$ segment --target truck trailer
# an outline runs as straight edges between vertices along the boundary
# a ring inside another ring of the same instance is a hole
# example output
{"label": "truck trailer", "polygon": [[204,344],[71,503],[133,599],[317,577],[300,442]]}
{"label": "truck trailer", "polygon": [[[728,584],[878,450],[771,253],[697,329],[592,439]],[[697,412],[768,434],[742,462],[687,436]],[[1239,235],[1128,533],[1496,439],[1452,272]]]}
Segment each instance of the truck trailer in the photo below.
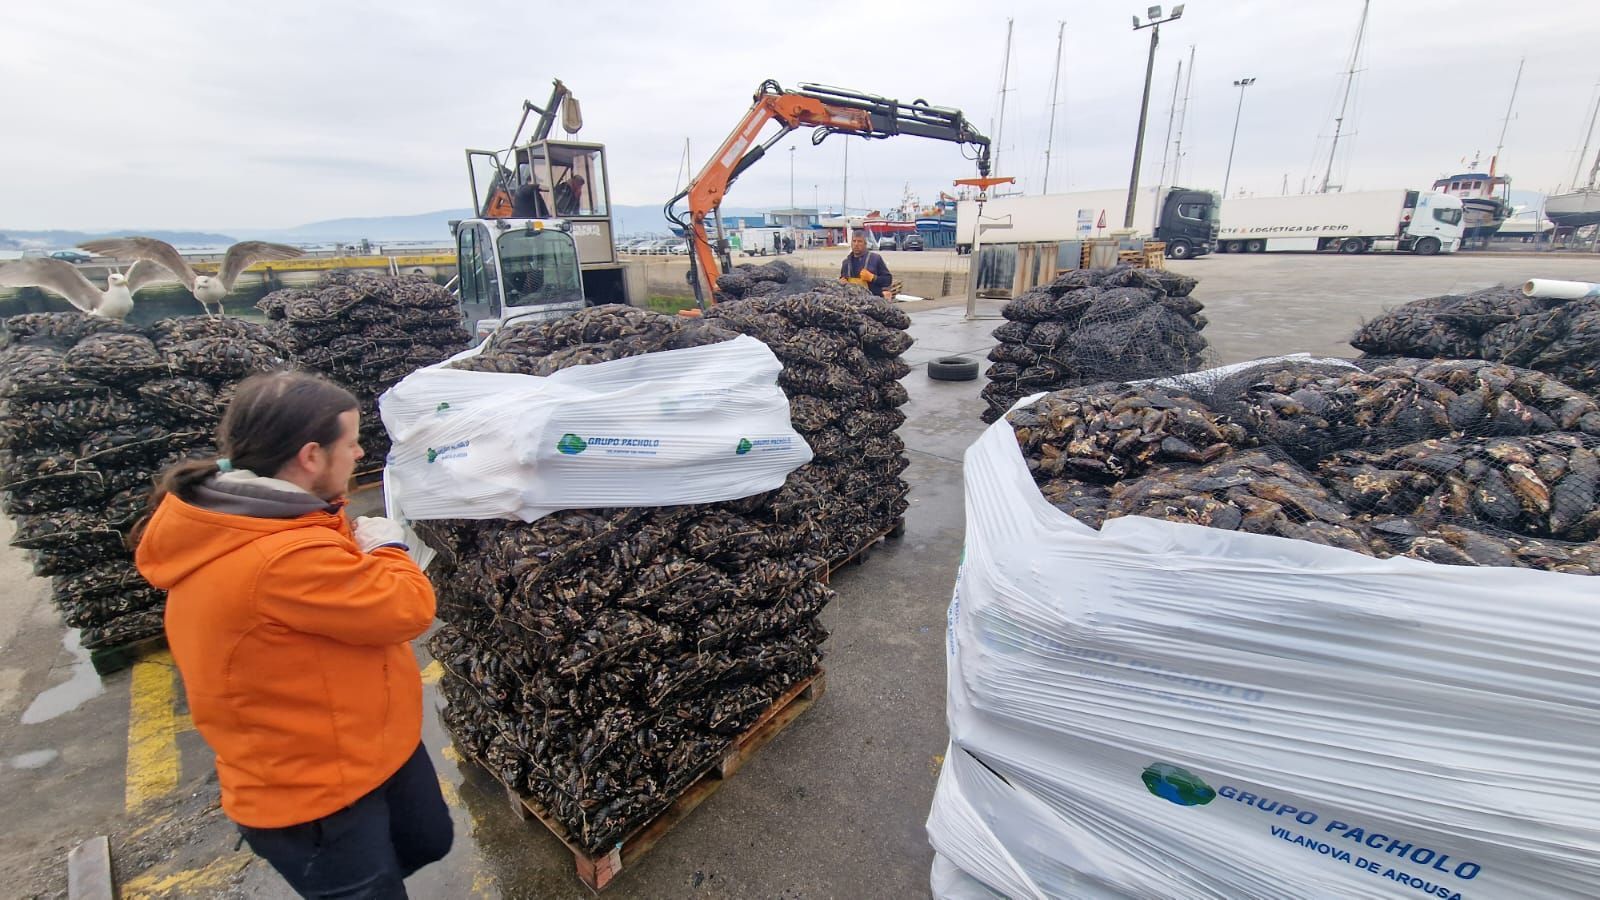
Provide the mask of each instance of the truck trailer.
{"label": "truck trailer", "polygon": [[1396,189],[1369,191],[1228,199],[1222,204],[1217,252],[1273,252],[1282,251],[1363,253],[1371,251],[1408,252],[1423,255],[1454,252],[1461,247],[1464,211],[1459,198],[1440,193]]}
{"label": "truck trailer", "polygon": [[[982,209],[986,225],[1009,221],[1009,228],[984,230],[983,245],[1066,241],[1108,236],[1122,229],[1127,199],[1127,190],[1096,191],[999,198],[988,201]],[[1178,187],[1141,189],[1135,212],[1134,229],[1138,237],[1166,242],[1166,255],[1177,260],[1203,255],[1214,250],[1217,228],[1218,195],[1214,192]],[[964,199],[958,203],[956,228],[958,252],[971,252],[978,204]]]}

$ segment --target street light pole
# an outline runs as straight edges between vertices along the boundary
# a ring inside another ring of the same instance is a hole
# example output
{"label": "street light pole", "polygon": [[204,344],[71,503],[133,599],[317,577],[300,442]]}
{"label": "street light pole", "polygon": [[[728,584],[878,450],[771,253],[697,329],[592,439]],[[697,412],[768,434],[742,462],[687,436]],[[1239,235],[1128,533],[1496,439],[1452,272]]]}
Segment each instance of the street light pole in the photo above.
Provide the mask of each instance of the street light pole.
{"label": "street light pole", "polygon": [[1177,4],[1169,17],[1163,19],[1161,6],[1152,6],[1147,10],[1148,22],[1142,25],[1137,14],[1133,18],[1135,32],[1150,27],[1151,36],[1136,139],[1123,227],[1133,228],[1139,178],[1155,55],[1159,40],[1159,25],[1176,20],[1181,17],[1185,4]]}
{"label": "street light pole", "polygon": [[1245,88],[1255,83],[1256,79],[1252,77],[1243,79],[1234,80],[1233,85],[1239,89],[1239,98],[1236,110],[1236,117],[1225,174],[1222,195],[1225,200],[1228,195],[1228,188],[1231,175],[1231,169],[1237,137]]}

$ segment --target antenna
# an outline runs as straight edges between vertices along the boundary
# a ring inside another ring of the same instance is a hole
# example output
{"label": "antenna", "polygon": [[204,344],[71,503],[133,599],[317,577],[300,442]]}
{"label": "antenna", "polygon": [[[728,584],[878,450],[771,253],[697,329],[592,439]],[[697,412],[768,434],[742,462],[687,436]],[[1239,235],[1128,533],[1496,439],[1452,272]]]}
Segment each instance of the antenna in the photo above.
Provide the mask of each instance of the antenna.
{"label": "antenna", "polygon": [[1364,0],[1357,34],[1346,73],[1346,81],[1339,113],[1335,120],[1336,126],[1330,150],[1328,163],[1323,182],[1321,193],[1329,193],[1332,171],[1355,76],[1359,69],[1357,68],[1370,6],[1370,0]]}
{"label": "antenna", "polygon": [[1049,129],[1047,139],[1047,145],[1044,156],[1044,169],[1041,193],[1047,194],[1054,134],[1060,76],[1061,61],[1064,37],[1065,21],[1058,21],[1058,44],[1054,71],[1052,78],[1052,88],[1050,106]]}

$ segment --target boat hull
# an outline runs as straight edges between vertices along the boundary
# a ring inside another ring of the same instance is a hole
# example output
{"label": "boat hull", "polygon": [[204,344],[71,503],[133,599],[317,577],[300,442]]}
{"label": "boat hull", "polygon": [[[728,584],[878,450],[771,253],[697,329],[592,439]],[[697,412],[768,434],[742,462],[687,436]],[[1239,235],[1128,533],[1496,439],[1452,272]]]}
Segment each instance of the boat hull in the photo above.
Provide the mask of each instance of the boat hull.
{"label": "boat hull", "polygon": [[1477,239],[1486,239],[1497,233],[1510,214],[1510,205],[1497,198],[1462,198],[1463,212],[1463,237],[1468,240]]}
{"label": "boat hull", "polygon": [[1544,216],[1559,227],[1576,228],[1600,224],[1600,190],[1587,189],[1548,197],[1544,206]]}

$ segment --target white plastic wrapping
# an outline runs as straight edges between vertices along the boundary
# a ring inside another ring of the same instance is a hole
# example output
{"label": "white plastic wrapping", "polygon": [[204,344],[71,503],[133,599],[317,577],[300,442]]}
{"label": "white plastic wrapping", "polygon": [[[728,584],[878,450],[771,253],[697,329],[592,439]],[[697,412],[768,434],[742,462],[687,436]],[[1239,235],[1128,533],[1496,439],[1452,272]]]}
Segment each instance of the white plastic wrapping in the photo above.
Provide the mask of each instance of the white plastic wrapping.
{"label": "white plastic wrapping", "polygon": [[781,364],[762,342],[745,336],[717,344],[662,352],[561,370],[547,377],[463,371],[435,366],[414,372],[380,398],[380,413],[393,442],[384,474],[390,514],[410,520],[449,518],[520,518],[528,522],[559,509],[700,504],[735,499],[781,487],[790,472],[812,459],[811,449],[791,426],[787,398],[776,383]]}
{"label": "white plastic wrapping", "polygon": [[948,718],[952,741],[927,826],[939,859],[932,880],[936,897],[969,897],[973,888],[945,866],[1011,897],[1395,897],[1593,897],[1600,882],[1600,579],[1530,570],[1441,566],[1404,558],[1381,560],[1310,543],[1136,517],[1112,519],[1098,532],[1048,505],[1032,482],[1009,424],[1002,418],[965,456],[967,546],[948,620]]}

